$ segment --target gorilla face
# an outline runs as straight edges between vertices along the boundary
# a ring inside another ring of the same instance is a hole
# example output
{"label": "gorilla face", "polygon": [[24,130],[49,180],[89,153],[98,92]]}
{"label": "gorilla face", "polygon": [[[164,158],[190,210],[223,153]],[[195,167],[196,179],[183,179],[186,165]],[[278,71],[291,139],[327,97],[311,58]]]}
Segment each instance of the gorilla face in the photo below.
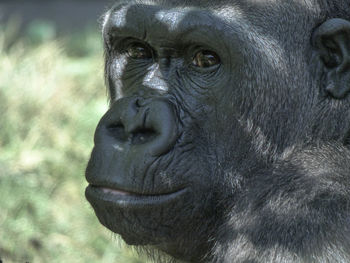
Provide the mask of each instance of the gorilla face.
{"label": "gorilla face", "polygon": [[[317,19],[311,24],[309,11],[294,3],[279,4],[255,3],[253,9],[248,2],[219,1],[215,3],[204,1],[146,1],[119,1],[106,15],[103,27],[103,34],[106,52],[106,75],[111,101],[110,108],[98,124],[95,135],[95,145],[86,172],[86,178],[89,184],[85,194],[101,223],[114,232],[120,234],[129,245],[150,245],[166,252],[177,258],[197,262],[204,258],[210,258],[210,251],[218,240],[217,231],[226,221],[226,217],[238,204],[243,205],[251,194],[261,175],[264,180],[273,173],[277,162],[297,145],[304,145],[316,138],[325,138],[329,137],[328,124],[335,139],[341,139],[346,128],[340,128],[338,113],[343,117],[349,107],[342,103],[336,104],[337,120],[328,117],[324,125],[318,125],[325,119],[319,116],[319,108],[328,107],[329,101],[325,102],[325,92],[320,89],[322,77],[313,77],[321,72],[321,60],[317,60],[315,70],[310,70],[310,62],[316,53],[310,43],[310,38]],[[236,231],[228,230],[234,237]],[[293,42],[295,34],[299,37]]]}
{"label": "gorilla face", "polygon": [[[149,5],[120,4],[110,11],[106,18],[103,32],[107,51],[106,69],[112,103],[110,108],[98,125],[95,137],[95,146],[87,170],[86,176],[90,185],[87,190],[87,198],[92,204],[102,224],[120,234],[128,244],[164,246],[164,250],[177,254],[171,246],[181,241],[185,248],[193,239],[197,240],[195,247],[208,246],[200,240],[208,240],[211,233],[202,229],[213,229],[221,213],[217,200],[231,194],[232,190],[222,193],[222,178],[216,174],[219,164],[215,159],[223,148],[217,149],[218,134],[216,130],[224,127],[226,120],[217,117],[232,114],[226,110],[229,106],[221,104],[222,98],[228,95],[227,87],[232,79],[230,72],[232,67],[238,67],[239,55],[235,55],[235,66],[228,55],[229,45],[215,41],[222,31],[207,32],[202,26],[221,27],[224,34],[226,26],[208,12],[190,9],[186,10]],[[193,245],[190,246],[191,257],[197,257]],[[237,135],[241,132],[237,127]],[[241,134],[239,139],[244,140]]]}

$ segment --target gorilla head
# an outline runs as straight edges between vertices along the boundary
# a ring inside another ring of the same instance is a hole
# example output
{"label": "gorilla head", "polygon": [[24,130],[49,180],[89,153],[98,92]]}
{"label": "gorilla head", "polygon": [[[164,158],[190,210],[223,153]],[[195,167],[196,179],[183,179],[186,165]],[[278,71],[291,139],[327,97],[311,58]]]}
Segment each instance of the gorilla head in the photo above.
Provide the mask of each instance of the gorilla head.
{"label": "gorilla head", "polygon": [[175,258],[192,262],[350,262],[350,152],[348,147],[350,132],[350,2],[341,0],[310,0],[300,1],[260,0],[220,0],[216,1],[196,0],[139,0],[135,1],[119,1],[106,14],[103,26],[106,60],[105,69],[110,98],[110,107],[99,123],[95,135],[95,146],[85,174],[89,185],[85,193],[101,223],[122,237],[128,244],[141,245],[156,251],[163,251]]}

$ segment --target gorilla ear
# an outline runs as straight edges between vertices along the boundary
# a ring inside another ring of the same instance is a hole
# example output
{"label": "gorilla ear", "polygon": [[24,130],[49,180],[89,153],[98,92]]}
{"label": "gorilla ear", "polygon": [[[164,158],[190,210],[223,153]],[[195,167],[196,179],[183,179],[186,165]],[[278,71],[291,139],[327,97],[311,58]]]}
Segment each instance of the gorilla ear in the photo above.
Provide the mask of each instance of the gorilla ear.
{"label": "gorilla ear", "polygon": [[324,70],[326,74],[326,91],[333,97],[337,99],[344,98],[350,90],[350,22],[343,19],[336,18],[328,20],[319,26],[314,32],[312,42],[323,62]]}

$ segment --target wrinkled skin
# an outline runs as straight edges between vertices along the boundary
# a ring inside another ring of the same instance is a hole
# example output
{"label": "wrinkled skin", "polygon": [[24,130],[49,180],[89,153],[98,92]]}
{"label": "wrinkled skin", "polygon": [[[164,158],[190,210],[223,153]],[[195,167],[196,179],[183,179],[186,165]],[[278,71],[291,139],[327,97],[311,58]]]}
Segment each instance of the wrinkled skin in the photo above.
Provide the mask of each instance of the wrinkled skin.
{"label": "wrinkled skin", "polygon": [[154,257],[161,251],[169,255],[168,261],[177,259],[189,262],[350,262],[350,49],[350,5],[341,0],[278,1],[274,0],[198,1],[118,1],[106,14],[103,25],[103,35],[106,53],[106,77],[110,98],[110,107],[96,128],[94,149],[86,171],[86,179],[90,183],[85,194],[101,223],[114,232],[120,234],[127,244],[142,246]]}

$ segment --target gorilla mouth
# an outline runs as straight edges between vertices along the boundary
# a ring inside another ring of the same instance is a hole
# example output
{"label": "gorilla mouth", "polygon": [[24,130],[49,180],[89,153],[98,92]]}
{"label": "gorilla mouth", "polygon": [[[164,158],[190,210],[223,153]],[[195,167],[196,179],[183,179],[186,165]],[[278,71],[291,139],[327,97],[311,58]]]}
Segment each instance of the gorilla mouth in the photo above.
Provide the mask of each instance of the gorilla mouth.
{"label": "gorilla mouth", "polygon": [[143,194],[128,192],[122,190],[112,189],[107,187],[103,187],[99,186],[89,185],[86,189],[86,198],[90,201],[100,201],[105,202],[112,203],[117,206],[124,207],[143,207],[146,205],[161,205],[170,201],[174,201],[176,199],[180,197],[187,192],[187,188],[183,188],[172,192],[159,194]]}
{"label": "gorilla mouth", "polygon": [[131,192],[127,192],[119,190],[108,188],[102,187],[102,191],[105,193],[110,193],[116,195],[132,195],[132,193]]}

